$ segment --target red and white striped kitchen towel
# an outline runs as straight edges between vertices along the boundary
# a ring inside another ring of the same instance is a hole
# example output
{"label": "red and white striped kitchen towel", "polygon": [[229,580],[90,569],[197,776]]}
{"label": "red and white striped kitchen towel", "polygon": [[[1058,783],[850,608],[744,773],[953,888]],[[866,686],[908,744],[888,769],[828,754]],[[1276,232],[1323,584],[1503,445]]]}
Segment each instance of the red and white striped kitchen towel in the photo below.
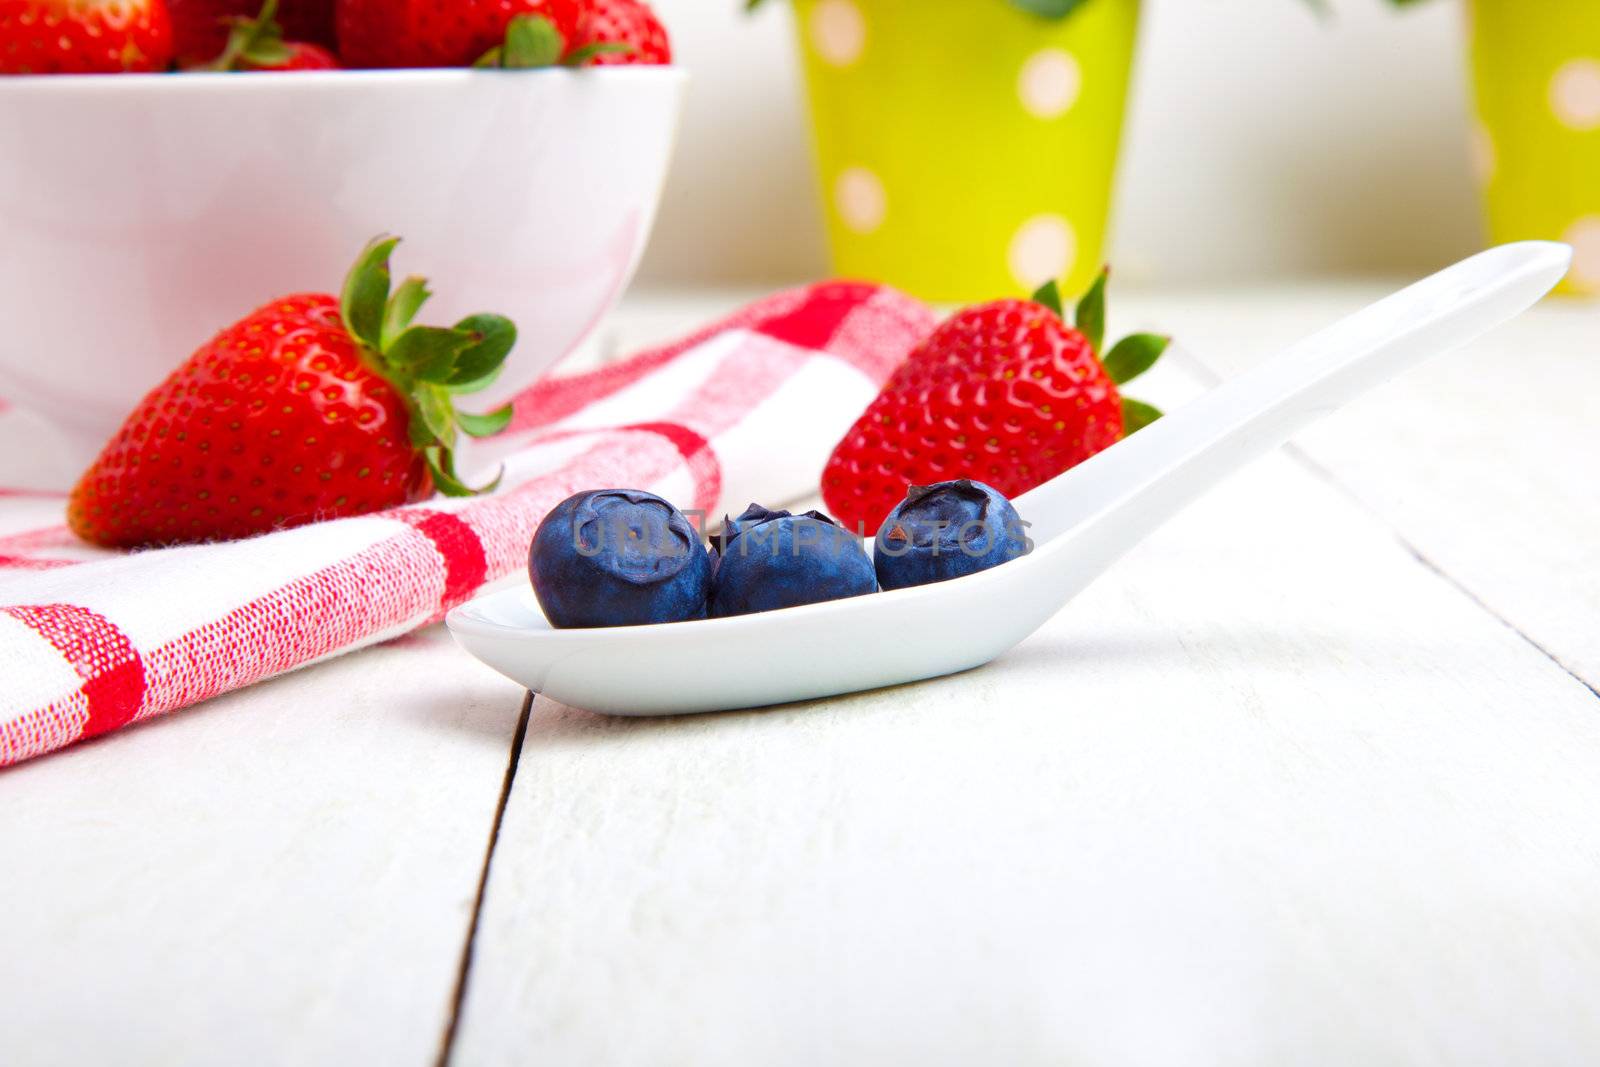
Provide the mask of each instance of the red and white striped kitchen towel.
{"label": "red and white striped kitchen towel", "polygon": [[[883,287],[830,282],[767,298],[690,338],[591,373],[547,380],[522,394],[511,429],[476,459],[507,467],[502,490],[489,497],[428,502],[366,517],[326,522],[244,541],[119,554],[89,550],[65,529],[62,496],[0,489],[0,762],[4,766],[431,623],[489,582],[521,571],[534,529],[546,511],[571,493],[595,487],[641,487],[715,515],[757,499],[774,503],[811,494],[828,452],[900,359],[932,326],[932,314],[916,301]],[[0,418],[0,447],[26,447],[7,442]]]}

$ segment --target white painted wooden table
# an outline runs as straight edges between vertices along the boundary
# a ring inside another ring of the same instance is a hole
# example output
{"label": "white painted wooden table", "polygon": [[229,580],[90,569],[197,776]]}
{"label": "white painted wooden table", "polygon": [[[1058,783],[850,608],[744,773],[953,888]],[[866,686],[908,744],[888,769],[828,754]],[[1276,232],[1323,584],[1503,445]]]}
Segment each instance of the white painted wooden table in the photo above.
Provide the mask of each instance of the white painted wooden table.
{"label": "white painted wooden table", "polygon": [[[655,721],[610,720],[535,700],[460,655],[436,628],[0,774],[0,1064],[258,1064],[1585,1064],[1600,1047],[1600,310],[1555,304],[1391,386],[1244,473],[1141,547],[1032,639],[992,666],[950,679],[780,709]],[[1375,284],[1246,291],[1118,293],[1115,327],[1167,326],[1188,346],[1142,393],[1171,404],[1379,293]],[[734,304],[736,294],[633,297],[604,345],[660,338]]]}

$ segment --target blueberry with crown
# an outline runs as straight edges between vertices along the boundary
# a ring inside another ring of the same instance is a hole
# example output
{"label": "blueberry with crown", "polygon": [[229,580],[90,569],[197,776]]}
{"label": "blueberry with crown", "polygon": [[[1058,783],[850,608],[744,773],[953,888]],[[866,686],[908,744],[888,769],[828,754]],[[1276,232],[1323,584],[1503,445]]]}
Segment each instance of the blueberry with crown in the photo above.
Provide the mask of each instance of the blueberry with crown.
{"label": "blueberry with crown", "polygon": [[798,515],[753,504],[736,519],[725,519],[724,530],[716,540],[716,564],[709,615],[721,617],[766,611],[873,593],[878,589],[871,560],[856,537],[816,510]]}

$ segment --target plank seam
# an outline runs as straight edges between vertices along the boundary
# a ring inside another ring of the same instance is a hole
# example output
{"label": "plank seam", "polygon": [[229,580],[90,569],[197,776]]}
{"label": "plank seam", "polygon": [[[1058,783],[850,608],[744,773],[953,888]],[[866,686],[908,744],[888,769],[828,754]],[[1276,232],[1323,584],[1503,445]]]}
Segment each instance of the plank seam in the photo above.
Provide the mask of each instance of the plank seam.
{"label": "plank seam", "polygon": [[1563,661],[1554,653],[1516,626],[1477,595],[1402,537],[1396,534],[1396,538],[1404,548],[1428,569],[1436,574],[1537,651],[1600,700],[1600,690]]}
{"label": "plank seam", "polygon": [[[1481,597],[1462,581],[1447,571],[1400,531],[1390,519],[1361,496],[1355,489],[1293,442],[1283,445],[1283,450],[1297,465],[1334,490],[1383,527],[1407,553],[1553,664],[1599,700],[1600,689]],[[1217,387],[1225,380],[1188,349],[1178,349],[1179,360],[1211,388]]]}
{"label": "plank seam", "polygon": [[529,722],[534,693],[527,692],[512,741],[500,793],[494,815],[474,900],[470,923],[463,946],[452,995],[449,1015],[436,1060],[436,1067],[448,1067],[451,1060],[465,998],[492,864],[510,795],[513,787]]}

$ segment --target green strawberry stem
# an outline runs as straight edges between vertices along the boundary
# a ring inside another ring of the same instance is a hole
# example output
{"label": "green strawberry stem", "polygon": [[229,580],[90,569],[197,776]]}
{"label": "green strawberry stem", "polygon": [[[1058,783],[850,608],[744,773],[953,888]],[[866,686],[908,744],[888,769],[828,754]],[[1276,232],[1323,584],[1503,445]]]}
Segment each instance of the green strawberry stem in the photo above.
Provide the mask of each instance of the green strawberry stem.
{"label": "green strawberry stem", "polygon": [[[1149,370],[1169,347],[1171,337],[1148,333],[1138,333],[1122,338],[1102,357],[1106,315],[1106,292],[1110,271],[1106,266],[1077,303],[1074,312],[1074,325],[1089,341],[1107,374],[1119,387]],[[1161,417],[1161,411],[1148,404],[1124,396],[1122,403],[1125,437]],[[1064,319],[1064,305],[1057,281],[1049,280],[1033,294],[1031,300]]]}
{"label": "green strawberry stem", "polygon": [[567,43],[553,22],[543,15],[519,14],[508,21],[503,42],[488,51],[472,65],[478,68],[518,69],[540,69],[562,65],[574,67],[583,66],[599,54],[633,52],[633,46],[622,42],[594,42],[566,52]]}
{"label": "green strawberry stem", "polygon": [[414,317],[431,294],[422,277],[408,277],[391,293],[390,256],[400,239],[381,235],[368,244],[345,279],[340,304],[344,327],[359,344],[362,359],[372,371],[393,384],[408,404],[410,442],[424,457],[438,491],[450,496],[467,496],[491,491],[500,484],[498,476],[488,485],[474,489],[463,483],[455,473],[454,452],[459,432],[474,437],[489,437],[507,427],[514,412],[510,404],[482,416],[455,410],[453,397],[485,389],[497,378],[517,337],[513,322],[495,314],[473,314],[449,328],[411,324]]}
{"label": "green strawberry stem", "polygon": [[287,62],[293,55],[283,41],[281,25],[275,20],[279,0],[265,0],[256,18],[234,17],[226,20],[231,26],[227,42],[222,52],[205,69],[216,71],[238,71],[244,62],[257,67],[273,67]]}

